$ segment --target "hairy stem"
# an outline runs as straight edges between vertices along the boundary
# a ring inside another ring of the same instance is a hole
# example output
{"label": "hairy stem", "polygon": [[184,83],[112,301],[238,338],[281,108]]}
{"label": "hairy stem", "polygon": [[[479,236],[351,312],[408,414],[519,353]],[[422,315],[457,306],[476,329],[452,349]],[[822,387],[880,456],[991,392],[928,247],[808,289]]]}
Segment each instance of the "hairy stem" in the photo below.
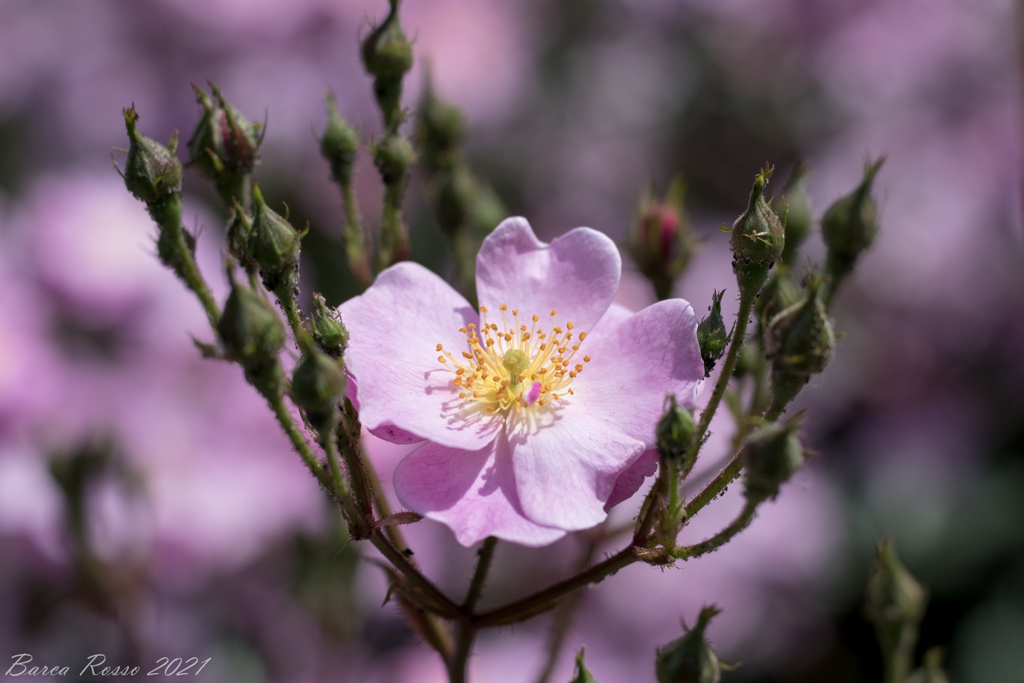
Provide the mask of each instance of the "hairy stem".
{"label": "hairy stem", "polygon": [[557,600],[573,591],[599,581],[636,561],[632,547],[627,547],[616,554],[582,572],[542,590],[507,605],[474,617],[474,623],[479,628],[515,624],[553,607]]}
{"label": "hairy stem", "polygon": [[467,617],[459,624],[455,650],[449,666],[449,677],[450,683],[467,683],[467,669],[478,627],[471,618],[477,602],[482,592],[483,587],[492,562],[497,541],[496,537],[488,537],[484,542],[478,554],[479,558],[462,610]]}
{"label": "hairy stem", "polygon": [[200,300],[212,328],[216,329],[220,316],[220,310],[198,268],[192,251],[187,243],[181,222],[182,216],[182,207],[180,195],[174,194],[161,205],[149,207],[151,216],[156,220],[173,253],[174,264],[169,264],[182,281]]}
{"label": "hairy stem", "polygon": [[733,522],[713,536],[699,543],[677,549],[672,555],[678,559],[689,559],[709,553],[724,545],[750,524],[754,518],[756,512],[757,504],[748,500],[741,512]]}

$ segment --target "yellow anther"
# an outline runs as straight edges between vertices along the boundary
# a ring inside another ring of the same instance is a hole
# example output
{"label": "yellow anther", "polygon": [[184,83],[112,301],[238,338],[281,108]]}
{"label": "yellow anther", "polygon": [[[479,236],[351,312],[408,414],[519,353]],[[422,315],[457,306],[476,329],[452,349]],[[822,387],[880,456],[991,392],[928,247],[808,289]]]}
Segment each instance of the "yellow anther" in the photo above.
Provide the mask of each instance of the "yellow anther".
{"label": "yellow anther", "polygon": [[557,311],[556,309],[552,309],[550,313],[550,316],[555,316],[557,315]]}
{"label": "yellow anther", "polygon": [[535,314],[532,317],[532,321],[535,323],[539,321],[539,317]]}
{"label": "yellow anther", "polygon": [[464,392],[460,392],[458,397],[463,399],[466,398],[467,394]]}
{"label": "yellow anther", "polygon": [[467,359],[472,360],[474,357],[474,355],[468,352],[464,351],[463,350],[462,355],[462,356]]}
{"label": "yellow anther", "polygon": [[446,363],[447,362],[447,358],[446,357],[442,355],[443,356],[438,356],[438,361],[442,363]]}
{"label": "yellow anther", "polygon": [[507,305],[503,304],[499,306],[499,308],[502,312],[503,311],[507,310]]}
{"label": "yellow anther", "polygon": [[571,330],[574,328],[574,324],[571,321],[567,321],[566,325],[569,330]]}
{"label": "yellow anther", "polygon": [[513,316],[517,316],[518,314],[518,310],[514,309],[513,310],[512,312]]}
{"label": "yellow anther", "polygon": [[488,309],[486,307],[482,306],[479,309],[480,313],[484,314],[488,313]]}
{"label": "yellow anther", "polygon": [[587,336],[587,332],[580,332],[578,337],[581,342],[585,340]]}
{"label": "yellow anther", "polygon": [[577,372],[581,372],[583,368],[583,364],[576,364],[574,367]]}
{"label": "yellow anther", "polygon": [[590,362],[590,357],[585,355],[584,358],[584,362]]}
{"label": "yellow anther", "polygon": [[465,369],[460,367],[456,370],[456,374],[461,376],[462,375],[464,374],[465,370]]}

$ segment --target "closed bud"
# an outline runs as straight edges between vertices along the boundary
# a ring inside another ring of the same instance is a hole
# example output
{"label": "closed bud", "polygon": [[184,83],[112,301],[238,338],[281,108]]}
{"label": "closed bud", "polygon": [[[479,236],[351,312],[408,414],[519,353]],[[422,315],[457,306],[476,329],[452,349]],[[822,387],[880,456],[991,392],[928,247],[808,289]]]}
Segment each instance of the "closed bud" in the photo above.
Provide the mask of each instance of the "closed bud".
{"label": "closed bud", "polygon": [[227,237],[228,249],[231,256],[244,265],[248,266],[251,262],[248,252],[248,245],[252,227],[252,223],[238,204],[236,205],[232,213],[227,229]]}
{"label": "closed bud", "polygon": [[949,679],[942,667],[943,652],[941,648],[931,648],[924,654],[924,664],[906,679],[906,683],[949,683]]}
{"label": "closed bud", "polygon": [[[879,543],[877,550],[877,559],[868,582],[865,609],[866,616],[874,624],[881,648],[887,657],[907,649],[913,650],[919,624],[924,614],[928,598],[927,592],[901,563],[891,543],[886,539]],[[908,640],[912,643],[907,647]]]}
{"label": "closed bud", "polygon": [[674,281],[682,274],[696,250],[696,240],[692,233],[683,205],[685,186],[681,178],[677,177],[672,182],[664,199],[660,201],[654,199],[649,192],[642,198],[629,233],[629,247],[631,254],[639,269],[651,282],[659,299],[669,298]]}
{"label": "closed bud", "polygon": [[785,231],[778,217],[764,199],[764,189],[772,173],[773,168],[766,166],[755,178],[746,211],[735,221],[731,231],[730,243],[733,254],[733,268],[737,275],[739,285],[742,289],[751,291],[755,294],[760,291],[767,277],[768,271],[779,258],[783,250],[785,242]]}
{"label": "closed bud", "polygon": [[415,160],[415,153],[408,139],[396,132],[392,131],[385,134],[373,148],[374,163],[381,175],[383,183],[388,186],[399,185],[405,181],[408,170]]}
{"label": "closed bud", "polygon": [[772,318],[765,333],[765,354],[772,364],[773,372],[806,378],[823,370],[834,355],[835,336],[832,324],[821,297],[823,280],[811,274],[806,292],[803,299],[781,311]]}
{"label": "closed bud", "polygon": [[122,176],[128,189],[131,194],[148,205],[159,204],[181,189],[182,173],[181,166],[175,155],[178,139],[177,133],[173,134],[168,146],[164,146],[152,139],[141,135],[135,127],[139,117],[133,105],[123,111],[125,121],[130,142],[125,164],[125,170]]}
{"label": "closed bud", "polygon": [[806,174],[806,168],[803,164],[799,164],[794,171],[789,183],[781,198],[772,201],[772,207],[784,224],[785,244],[780,260],[784,263],[791,264],[796,260],[799,248],[811,231],[812,221],[812,212],[804,178]]}
{"label": "closed bud", "polygon": [[656,426],[656,439],[657,449],[662,460],[673,460],[683,463],[690,448],[690,444],[696,431],[696,426],[689,410],[679,406],[675,396],[670,394],[666,397],[664,411]]}
{"label": "closed bud", "polygon": [[362,43],[361,51],[364,65],[368,73],[378,79],[399,80],[412,68],[413,56],[411,46],[400,24],[398,13],[398,3],[394,2],[386,19],[372,31]]}
{"label": "closed bud", "polygon": [[345,394],[346,386],[345,372],[339,360],[331,357],[319,350],[308,336],[300,341],[302,348],[302,355],[293,372],[291,395],[297,406],[305,412],[314,426],[318,428],[329,427],[338,405]]}
{"label": "closed bud", "polygon": [[720,612],[715,606],[707,606],[700,611],[696,625],[681,637],[658,650],[656,657],[656,675],[658,683],[716,683],[720,680],[722,667],[718,658],[706,640],[704,632],[711,619]]}
{"label": "closed bud", "polygon": [[433,171],[453,166],[457,160],[466,129],[464,118],[459,110],[436,95],[431,81],[428,77],[417,111],[416,121],[417,139],[422,148],[425,163],[428,170]]}
{"label": "closed bud", "polygon": [[324,298],[320,293],[313,293],[314,306],[312,313],[312,330],[315,341],[324,352],[336,358],[340,358],[343,354],[348,340],[348,333],[337,313],[328,307]]}
{"label": "closed bud", "polygon": [[267,206],[257,185],[253,182],[253,197],[255,205],[255,214],[253,219],[248,242],[248,256],[259,269],[265,286],[272,291],[282,284],[296,285],[300,248],[302,234],[295,230],[287,220]]}
{"label": "closed bud", "polygon": [[740,453],[740,457],[744,467],[744,479],[745,495],[750,502],[755,503],[774,498],[782,485],[801,467],[805,460],[804,451],[795,432],[799,422],[799,417],[781,425],[773,424],[762,427],[750,437]]}
{"label": "closed bud", "polygon": [[320,143],[321,155],[328,161],[333,179],[343,187],[349,185],[352,181],[354,168],[359,146],[359,138],[354,129],[341,117],[333,94],[329,94],[327,98],[328,116],[327,125]]}
{"label": "closed bud", "polygon": [[258,152],[262,139],[260,124],[251,123],[229,104],[217,87],[210,84],[213,97],[197,86],[193,85],[198,101],[203,106],[203,114],[188,144],[191,159],[190,163],[196,167],[207,177],[220,185],[252,173],[258,161]]}
{"label": "closed bud", "polygon": [[584,664],[584,652],[582,648],[576,656],[576,666],[574,676],[570,683],[597,683],[593,676],[587,669]]}
{"label": "closed bud", "polygon": [[805,292],[793,279],[791,267],[780,264],[776,270],[775,275],[770,279],[761,292],[754,306],[760,325],[763,347],[763,333],[772,319],[783,310],[803,300]]}
{"label": "closed bud", "polygon": [[871,194],[873,182],[885,159],[882,157],[866,166],[863,178],[859,186],[852,192],[833,203],[826,211],[822,219],[822,234],[828,250],[827,263],[827,271],[838,282],[850,272],[859,255],[871,245],[877,233],[877,205]]}
{"label": "closed bud", "polygon": [[725,289],[720,292],[713,291],[712,304],[709,308],[709,314],[701,320],[697,328],[697,338],[705,369],[705,376],[709,375],[716,363],[726,351],[730,336],[725,326],[721,311],[721,302]]}
{"label": "closed bud", "polygon": [[229,269],[229,278],[231,282],[231,292],[225,304],[223,312],[217,327],[217,332],[228,358],[238,363],[249,370],[265,366],[275,359],[286,338],[284,325],[272,305],[265,299],[249,288],[236,282],[233,274]]}

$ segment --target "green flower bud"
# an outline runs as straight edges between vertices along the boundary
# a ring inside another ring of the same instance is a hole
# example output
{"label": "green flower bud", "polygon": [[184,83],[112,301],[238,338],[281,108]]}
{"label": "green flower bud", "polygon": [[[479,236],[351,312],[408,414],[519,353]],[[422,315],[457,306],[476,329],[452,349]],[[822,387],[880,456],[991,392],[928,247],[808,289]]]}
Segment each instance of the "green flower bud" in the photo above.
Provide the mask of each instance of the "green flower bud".
{"label": "green flower bud", "polygon": [[253,197],[255,204],[255,211],[248,242],[248,256],[259,269],[265,286],[272,291],[284,282],[290,285],[297,285],[297,272],[302,234],[296,231],[286,219],[267,206],[257,185],[253,182]]}
{"label": "green flower bud", "polygon": [[763,334],[772,319],[783,310],[803,300],[805,292],[794,280],[791,274],[793,270],[788,266],[781,264],[777,268],[774,275],[764,287],[755,303],[754,307],[762,334],[761,341],[764,345]]}
{"label": "green flower bud", "polygon": [[716,363],[724,354],[727,348],[730,335],[725,326],[721,311],[721,302],[725,289],[720,292],[713,291],[712,304],[709,308],[709,315],[702,319],[697,328],[697,338],[705,368],[705,377],[709,376]]}
{"label": "green flower bud", "polygon": [[755,503],[774,498],[782,485],[801,467],[805,460],[804,451],[795,432],[798,425],[798,418],[781,425],[774,424],[762,427],[750,437],[740,453],[740,457],[744,467],[744,478],[745,494],[749,501]]}
{"label": "green flower bud", "polygon": [[359,145],[359,139],[357,133],[340,115],[333,93],[327,95],[328,118],[326,128],[320,143],[321,155],[328,161],[333,179],[340,185],[344,187],[351,183]]}
{"label": "green flower bud", "polygon": [[799,164],[794,171],[789,183],[781,198],[772,202],[773,209],[784,224],[785,236],[785,245],[780,259],[783,263],[790,264],[795,262],[799,248],[811,231],[812,220],[812,211],[804,180],[807,169],[803,164]]}
{"label": "green flower bud", "polygon": [[664,411],[656,426],[656,437],[657,449],[662,460],[675,460],[681,462],[685,461],[692,439],[697,429],[690,411],[679,406],[675,396],[670,394],[666,396]]}
{"label": "green flower bud", "polygon": [[213,98],[200,88],[193,84],[197,99],[203,108],[203,114],[188,144],[191,159],[190,164],[195,166],[206,176],[218,184],[222,184],[252,173],[258,162],[258,151],[262,142],[261,125],[250,122],[229,104],[217,87],[210,83]]}
{"label": "green flower bud", "polygon": [[385,134],[373,149],[374,163],[381,175],[384,184],[390,186],[405,182],[408,170],[415,160],[415,153],[408,139],[396,132],[392,131]]}
{"label": "green flower bud", "polygon": [[822,232],[825,243],[828,248],[827,271],[838,282],[850,272],[859,255],[871,245],[877,233],[877,206],[871,195],[872,184],[885,159],[883,157],[866,165],[862,182],[854,191],[833,203],[827,210],[822,219]]}
{"label": "green flower bud", "polygon": [[385,20],[372,31],[363,42],[361,49],[363,62],[368,73],[378,79],[399,80],[412,68],[413,56],[411,46],[400,24],[397,5],[395,2]]}
{"label": "green flower bud", "polygon": [[656,675],[658,683],[719,683],[721,675],[721,665],[718,658],[704,637],[704,632],[711,619],[720,612],[715,606],[707,606],[700,611],[696,625],[681,637],[658,650],[656,657]]}
{"label": "green flower bud", "polygon": [[225,304],[222,315],[217,327],[217,331],[228,358],[240,364],[248,370],[262,367],[274,361],[286,338],[284,325],[272,305],[257,293],[235,281],[233,273],[229,269],[229,278],[231,282],[231,292]]}
{"label": "green flower bud", "polygon": [[901,563],[891,543],[886,539],[878,544],[876,562],[868,582],[865,609],[866,616],[874,625],[881,648],[887,657],[899,652],[913,649],[918,626],[924,614],[928,599],[927,591],[914,578]]}
{"label": "green flower bud", "polygon": [[345,393],[346,387],[346,379],[344,370],[339,360],[335,359],[320,351],[308,337],[301,341],[302,355],[293,372],[291,395],[297,406],[305,412],[314,426],[318,428],[330,425],[336,409]]}
{"label": "green flower bud", "polygon": [[248,252],[248,245],[252,229],[252,223],[242,209],[237,204],[232,213],[227,229],[227,237],[228,249],[231,256],[241,263],[248,266],[251,262]]}
{"label": "green flower bud", "polygon": [[328,307],[324,298],[320,293],[313,293],[314,307],[312,313],[312,330],[315,341],[324,352],[338,359],[343,355],[348,339],[348,333],[336,311]]}
{"label": "green flower bud", "polygon": [[832,324],[821,298],[823,280],[812,275],[808,284],[808,290],[802,300],[784,309],[772,318],[765,333],[765,354],[772,364],[773,372],[804,377],[821,372],[832,358],[835,347],[835,336]]}
{"label": "green flower bud", "polygon": [[669,298],[674,281],[682,274],[696,250],[696,240],[692,233],[683,205],[685,186],[681,178],[677,177],[672,181],[663,201],[655,201],[648,190],[642,198],[629,232],[629,246],[630,252],[639,269],[652,283],[659,299]]}
{"label": "green flower bud", "polygon": [[739,286],[760,291],[767,276],[767,272],[779,258],[783,250],[785,242],[785,231],[778,217],[765,201],[763,193],[773,169],[766,166],[755,178],[746,211],[736,220],[732,228],[730,242],[733,254],[733,267],[739,279]]}
{"label": "green flower bud", "polygon": [[123,111],[130,143],[125,164],[125,170],[122,176],[129,191],[133,196],[149,205],[158,204],[181,190],[182,174],[181,166],[175,155],[178,142],[177,133],[173,134],[167,147],[137,132],[136,125],[139,117],[133,105]]}
{"label": "green flower bud", "polygon": [[428,76],[417,111],[416,138],[422,147],[425,165],[430,172],[453,166],[457,162],[461,145],[465,135],[466,124],[460,110],[436,96],[432,82]]}
{"label": "green flower bud", "polygon": [[943,652],[941,648],[936,647],[928,650],[924,656],[924,665],[918,669],[906,679],[906,683],[949,683],[949,679],[942,667]]}
{"label": "green flower bud", "polygon": [[576,656],[576,665],[574,677],[569,683],[597,683],[590,672],[587,669],[584,664],[584,652],[582,648]]}

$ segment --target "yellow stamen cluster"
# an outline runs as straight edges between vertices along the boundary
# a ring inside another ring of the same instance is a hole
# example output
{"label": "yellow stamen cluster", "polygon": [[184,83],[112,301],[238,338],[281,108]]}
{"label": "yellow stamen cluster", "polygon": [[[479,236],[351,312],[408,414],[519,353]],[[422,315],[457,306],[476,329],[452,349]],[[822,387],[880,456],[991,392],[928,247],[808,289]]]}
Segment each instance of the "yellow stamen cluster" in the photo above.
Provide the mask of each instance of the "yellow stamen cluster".
{"label": "yellow stamen cluster", "polygon": [[[439,343],[435,349],[442,354],[437,359],[454,373],[453,389],[465,402],[476,401],[489,413],[506,412],[514,407],[522,409],[534,405],[542,406],[574,393],[569,386],[591,358],[585,355],[582,362],[572,363],[587,333],[574,331],[574,324],[567,320],[564,329],[557,324],[557,310],[550,310],[548,331],[539,326],[540,316],[533,314],[529,325],[520,322],[518,309],[509,311],[507,305],[500,305],[501,325],[488,320],[488,308],[480,307],[480,330],[472,323],[458,330],[466,336],[467,349],[456,355]],[[530,395],[536,382],[540,384],[539,396],[534,392],[533,401]]]}

